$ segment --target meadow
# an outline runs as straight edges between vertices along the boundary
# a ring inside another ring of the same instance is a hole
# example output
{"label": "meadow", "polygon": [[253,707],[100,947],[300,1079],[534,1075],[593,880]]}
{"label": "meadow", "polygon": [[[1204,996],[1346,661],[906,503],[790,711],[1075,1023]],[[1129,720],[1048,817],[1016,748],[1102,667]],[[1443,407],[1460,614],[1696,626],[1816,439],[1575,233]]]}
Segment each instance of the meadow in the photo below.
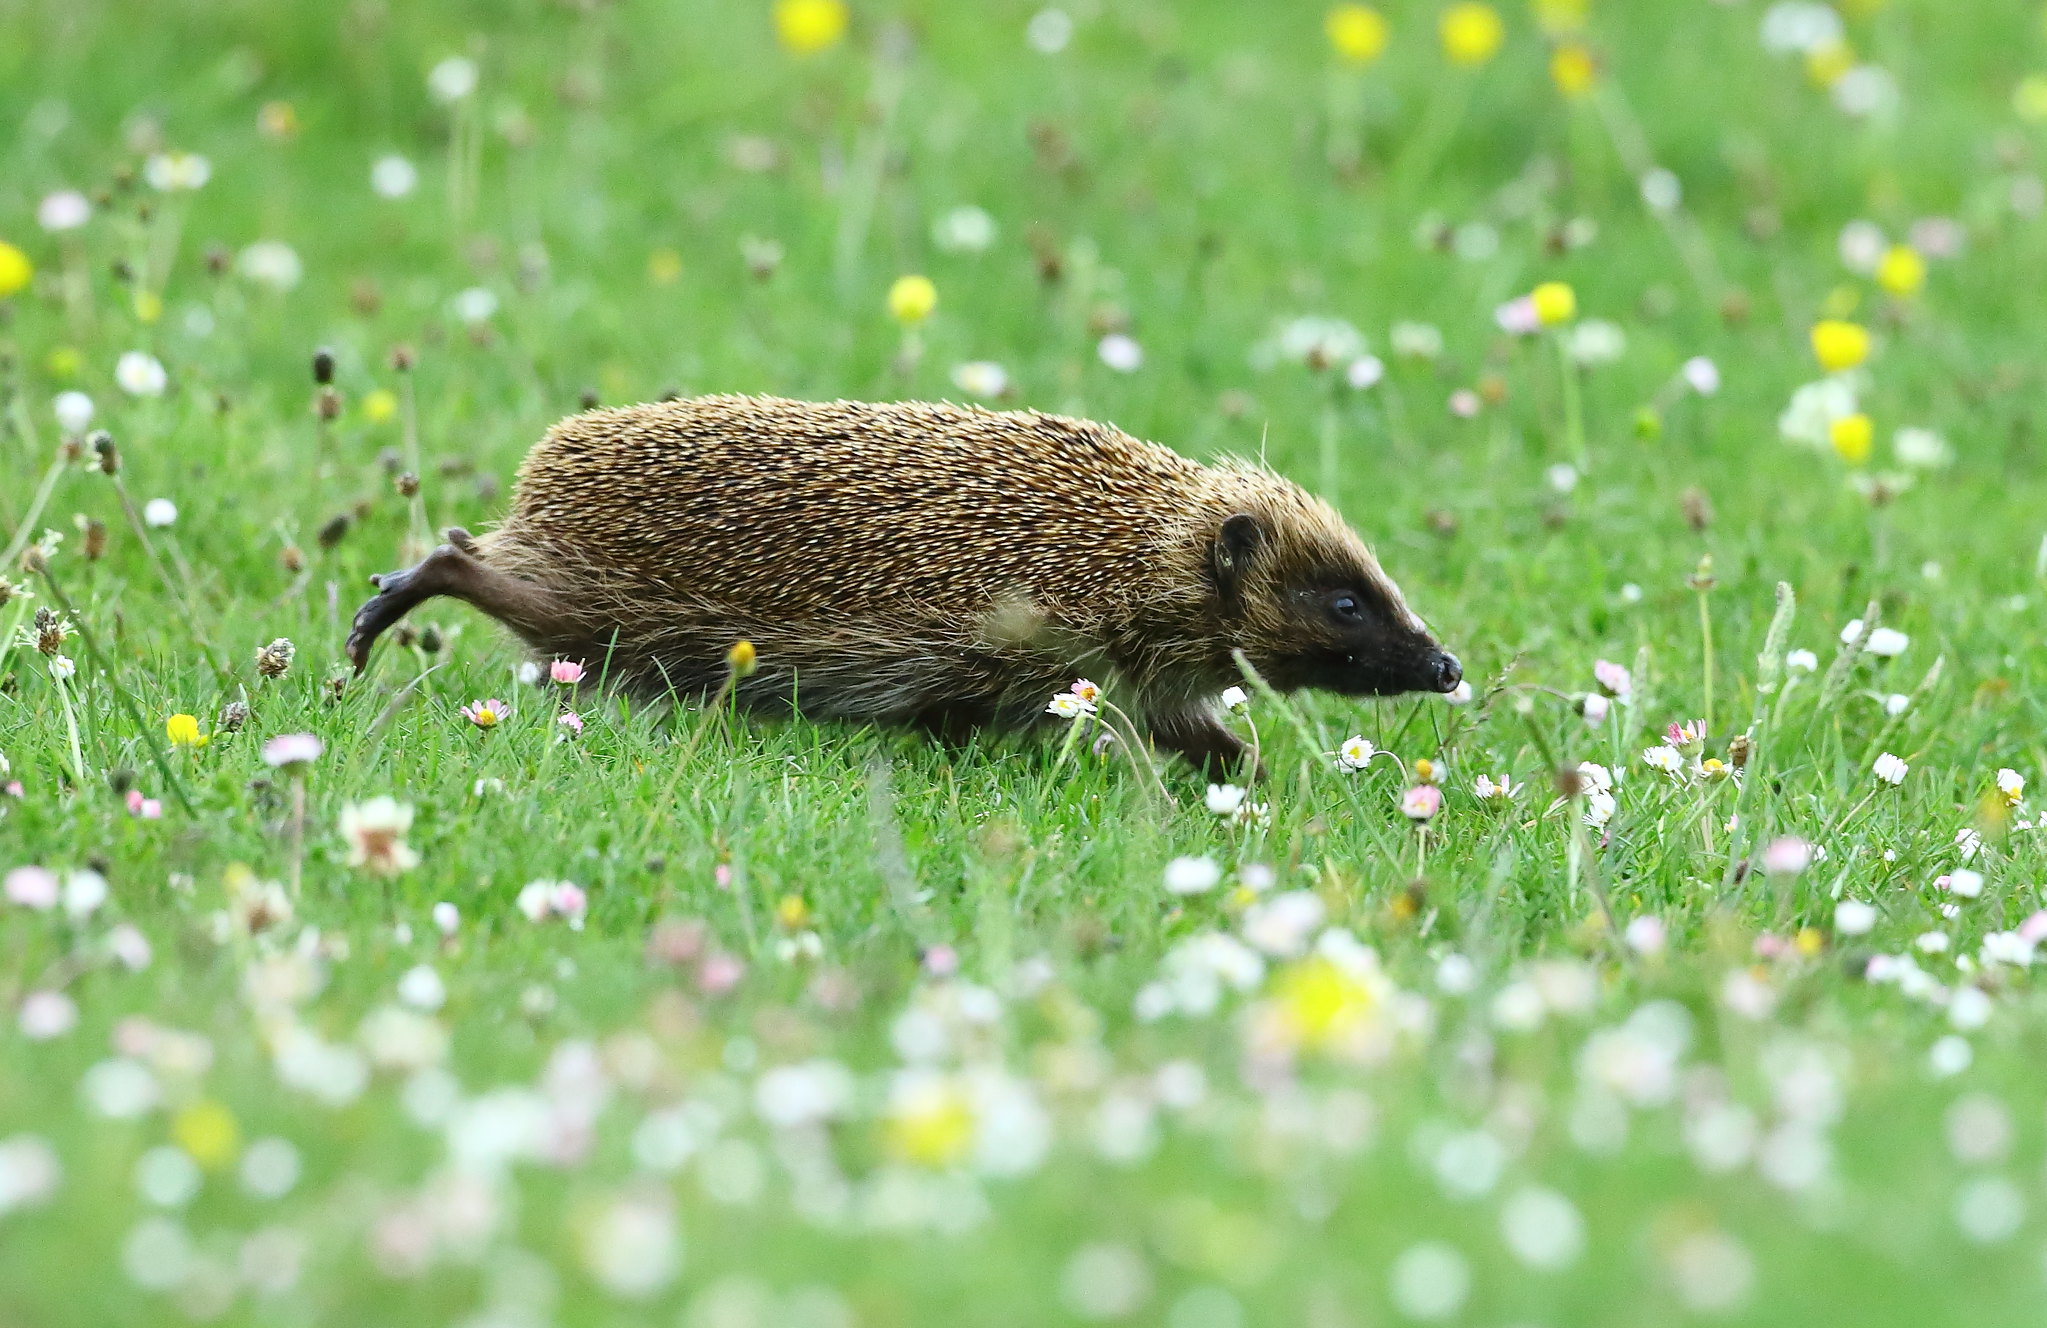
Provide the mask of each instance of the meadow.
{"label": "meadow", "polygon": [[[2018,0],[1553,0],[1363,5],[652,0],[335,5],[27,1],[0,15],[0,1326],[154,1323],[866,1328],[900,1324],[1539,1325],[2036,1322],[2047,1291],[2047,1008],[2029,974],[2045,939],[2047,496],[2039,424],[2047,235],[2047,13]],[[1463,693],[1372,701],[1244,687],[1231,717],[1270,771],[1245,789],[1103,738],[1118,679],[1080,680],[1038,731],[937,746],[912,734],[607,697],[450,601],[427,605],[354,677],[341,646],[370,574],[411,563],[446,526],[489,527],[531,442],[575,410],[708,392],[955,401],[1100,418],[1195,457],[1258,457],[1339,505],[1466,669]]]}

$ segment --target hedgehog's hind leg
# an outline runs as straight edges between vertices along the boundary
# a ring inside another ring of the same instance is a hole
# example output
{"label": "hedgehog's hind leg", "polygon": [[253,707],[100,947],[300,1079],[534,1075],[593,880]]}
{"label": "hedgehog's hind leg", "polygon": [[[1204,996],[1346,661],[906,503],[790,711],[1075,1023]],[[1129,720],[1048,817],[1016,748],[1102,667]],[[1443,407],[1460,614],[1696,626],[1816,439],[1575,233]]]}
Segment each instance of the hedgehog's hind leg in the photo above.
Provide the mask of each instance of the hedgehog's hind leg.
{"label": "hedgehog's hind leg", "polygon": [[475,543],[467,531],[452,527],[447,533],[450,542],[436,548],[415,567],[370,577],[378,592],[356,614],[344,649],[359,675],[377,638],[419,604],[438,595],[458,598],[496,618],[530,641],[557,634],[568,613],[555,594],[534,583],[491,568],[474,556]]}

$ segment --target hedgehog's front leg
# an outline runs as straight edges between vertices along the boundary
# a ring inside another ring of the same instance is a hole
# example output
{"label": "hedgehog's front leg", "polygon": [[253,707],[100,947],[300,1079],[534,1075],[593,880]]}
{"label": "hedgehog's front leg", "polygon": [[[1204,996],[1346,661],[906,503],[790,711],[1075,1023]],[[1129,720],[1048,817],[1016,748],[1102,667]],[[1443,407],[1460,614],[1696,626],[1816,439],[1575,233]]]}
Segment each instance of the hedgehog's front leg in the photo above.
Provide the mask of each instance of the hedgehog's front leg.
{"label": "hedgehog's front leg", "polygon": [[[1178,753],[1210,780],[1221,781],[1235,777],[1246,755],[1246,744],[1223,725],[1213,711],[1205,708],[1157,711],[1149,716],[1150,737],[1155,746]],[[1263,771],[1249,773],[1252,779],[1261,778]]]}
{"label": "hedgehog's front leg", "polygon": [[459,598],[496,618],[530,641],[554,634],[567,617],[566,608],[553,593],[536,584],[488,567],[475,556],[475,543],[467,531],[453,527],[446,532],[450,542],[438,547],[413,568],[373,576],[369,579],[379,590],[356,614],[344,649],[359,675],[377,638],[419,604],[438,595]]}

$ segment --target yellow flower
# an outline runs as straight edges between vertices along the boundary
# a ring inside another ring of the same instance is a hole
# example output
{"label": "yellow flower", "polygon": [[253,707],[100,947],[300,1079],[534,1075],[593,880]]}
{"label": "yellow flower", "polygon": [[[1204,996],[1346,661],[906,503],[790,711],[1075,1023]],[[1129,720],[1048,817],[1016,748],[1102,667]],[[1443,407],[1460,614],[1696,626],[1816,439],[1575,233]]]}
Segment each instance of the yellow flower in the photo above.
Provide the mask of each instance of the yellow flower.
{"label": "yellow flower", "polygon": [[1824,948],[1824,937],[1816,928],[1806,927],[1801,929],[1795,934],[1794,945],[1801,957],[1808,958],[1816,957]]}
{"label": "yellow flower", "polygon": [[1440,20],[1439,31],[1445,54],[1453,63],[1466,66],[1479,66],[1491,60],[1502,47],[1505,37],[1504,25],[1498,13],[1492,6],[1472,0],[1466,0],[1447,9]]}
{"label": "yellow flower", "polygon": [[916,324],[927,318],[935,309],[938,297],[934,284],[922,275],[911,274],[900,277],[892,284],[887,296],[887,309],[894,318],[905,324]]}
{"label": "yellow flower", "polygon": [[155,292],[145,289],[138,289],[133,298],[133,308],[138,321],[146,325],[155,324],[162,316],[165,307],[161,296]]}
{"label": "yellow flower", "polygon": [[397,414],[399,403],[397,395],[387,388],[377,388],[365,395],[361,402],[362,413],[369,422],[377,424],[388,422]]}
{"label": "yellow flower", "polygon": [[1382,55],[1388,43],[1390,34],[1386,20],[1377,10],[1365,4],[1345,3],[1330,8],[1325,19],[1325,33],[1332,47],[1340,58],[1349,63],[1362,66],[1373,62]]}
{"label": "yellow flower", "polygon": [[735,678],[744,678],[753,674],[757,668],[757,654],[756,649],[750,640],[741,638],[728,650],[726,658],[729,669]]}
{"label": "yellow flower", "polygon": [[0,299],[12,296],[26,287],[33,277],[33,266],[26,254],[20,248],[0,240]]}
{"label": "yellow flower", "polygon": [[786,50],[798,55],[816,54],[835,45],[843,38],[848,25],[849,11],[843,0],[777,0],[772,14],[777,38]]}
{"label": "yellow flower", "polygon": [[657,285],[670,285],[680,278],[683,268],[682,259],[675,250],[668,248],[659,248],[650,253],[647,267],[649,279]]}
{"label": "yellow flower", "polygon": [[1598,66],[1591,52],[1584,46],[1574,43],[1560,45],[1554,52],[1550,62],[1550,72],[1554,84],[1563,95],[1570,98],[1580,98],[1589,93],[1597,79]]}
{"label": "yellow flower", "polygon": [[786,929],[792,931],[800,929],[808,924],[812,913],[800,895],[791,894],[783,897],[777,904],[775,910],[776,923]]}
{"label": "yellow flower", "polygon": [[1877,283],[1887,292],[1900,298],[1908,298],[1918,294],[1924,286],[1926,278],[1926,265],[1924,259],[1910,245],[1896,245],[1889,248],[1880,261],[1875,274]]}
{"label": "yellow flower", "polygon": [[1585,27],[1589,16],[1589,0],[1534,0],[1537,22],[1544,32],[1554,36],[1566,35],[1580,31]]}
{"label": "yellow flower", "polygon": [[1871,453],[1873,440],[1873,424],[1868,414],[1856,413],[1835,420],[1829,427],[1830,440],[1836,452],[1850,465],[1860,466],[1866,462]]}
{"label": "yellow flower", "polygon": [[889,1151],[903,1160],[934,1168],[950,1166],[964,1158],[975,1134],[972,1106],[956,1084],[937,1075],[925,1080],[921,1075],[917,1081],[896,1090],[885,1121],[884,1138]]}
{"label": "yellow flower", "polygon": [[1805,56],[1806,73],[1815,86],[1830,87],[1856,65],[1855,50],[1844,40],[1812,48]]}
{"label": "yellow flower", "polygon": [[2021,119],[2032,122],[2047,121],[2047,75],[2032,74],[2025,77],[2018,83],[2012,98],[2013,110]]}
{"label": "yellow flower", "polygon": [[209,740],[209,736],[201,733],[196,717],[190,714],[181,713],[170,716],[166,721],[166,732],[168,740],[174,747],[193,748],[204,746]]}
{"label": "yellow flower", "polygon": [[1272,995],[1280,1025],[1293,1043],[1316,1050],[1343,1042],[1370,1018],[1378,1005],[1370,988],[1330,959],[1317,955],[1292,963],[1275,978]]}
{"label": "yellow flower", "polygon": [[298,134],[300,123],[294,106],[290,101],[274,100],[261,105],[258,116],[259,131],[265,136],[274,140],[287,140]]}
{"label": "yellow flower", "polygon": [[1857,367],[1867,359],[1870,349],[1870,339],[1867,330],[1859,324],[1835,319],[1827,319],[1816,323],[1811,330],[1811,345],[1820,365],[1827,373],[1839,373]]}
{"label": "yellow flower", "polygon": [[1539,284],[1530,295],[1537,319],[1543,326],[1557,326],[1572,320],[1578,311],[1574,289],[1565,283],[1552,281]]}
{"label": "yellow flower", "polygon": [[239,1130],[236,1119],[227,1107],[215,1101],[202,1099],[182,1108],[173,1118],[170,1131],[173,1140],[201,1166],[210,1170],[221,1168],[233,1160],[238,1150]]}

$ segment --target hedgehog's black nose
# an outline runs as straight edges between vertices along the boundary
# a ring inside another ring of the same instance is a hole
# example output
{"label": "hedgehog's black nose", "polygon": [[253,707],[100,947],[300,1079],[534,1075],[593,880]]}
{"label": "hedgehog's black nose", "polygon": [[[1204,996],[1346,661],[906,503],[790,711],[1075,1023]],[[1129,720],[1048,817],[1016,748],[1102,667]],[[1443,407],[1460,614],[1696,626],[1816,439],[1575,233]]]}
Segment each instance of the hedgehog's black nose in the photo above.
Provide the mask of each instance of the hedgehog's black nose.
{"label": "hedgehog's black nose", "polygon": [[1438,651],[1433,662],[1433,686],[1437,692],[1447,693],[1455,689],[1463,679],[1461,664],[1456,656],[1447,651]]}

